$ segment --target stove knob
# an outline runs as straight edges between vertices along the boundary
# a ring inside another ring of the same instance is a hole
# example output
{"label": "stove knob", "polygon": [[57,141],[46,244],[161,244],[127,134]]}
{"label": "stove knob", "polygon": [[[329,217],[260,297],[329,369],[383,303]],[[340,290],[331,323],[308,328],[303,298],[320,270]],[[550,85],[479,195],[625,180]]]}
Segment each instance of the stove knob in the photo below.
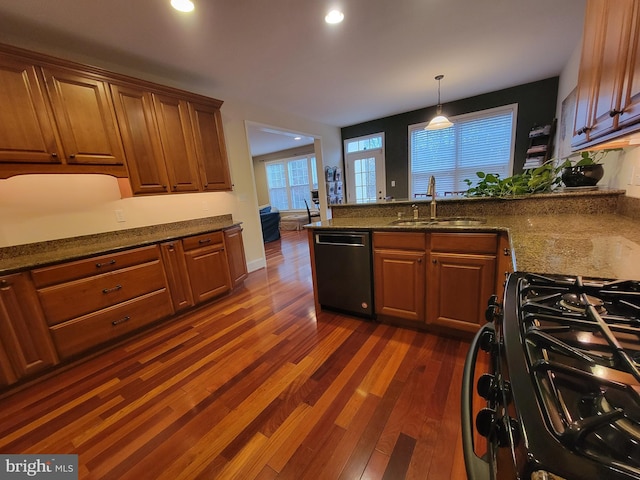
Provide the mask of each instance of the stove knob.
{"label": "stove knob", "polygon": [[479,411],[476,417],[476,428],[479,434],[483,436],[488,438],[492,433],[494,431],[497,420],[497,415],[495,410],[488,408],[484,408]]}
{"label": "stove knob", "polygon": [[485,312],[485,318],[487,322],[492,322],[499,316],[500,312],[500,306],[497,295],[493,294],[489,299],[487,304],[487,308]]}
{"label": "stove knob", "polygon": [[498,301],[498,298],[496,294],[492,294],[489,299],[487,304],[489,307],[497,305],[499,305]]}
{"label": "stove knob", "polygon": [[497,391],[498,393],[498,384],[493,374],[484,373],[486,374],[481,375],[477,383],[477,391],[480,396],[486,400],[490,402],[495,402],[498,398]]}
{"label": "stove knob", "polygon": [[484,351],[490,353],[494,350],[495,346],[495,331],[489,330],[485,330],[480,337],[479,341],[480,343],[480,348]]}

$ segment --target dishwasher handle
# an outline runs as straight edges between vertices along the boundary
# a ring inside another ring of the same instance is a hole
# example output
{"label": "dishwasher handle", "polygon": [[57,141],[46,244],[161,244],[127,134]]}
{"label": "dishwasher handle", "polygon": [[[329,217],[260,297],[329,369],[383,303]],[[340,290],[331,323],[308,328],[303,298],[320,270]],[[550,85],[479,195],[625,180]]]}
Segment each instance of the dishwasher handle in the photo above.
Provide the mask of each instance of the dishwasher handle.
{"label": "dishwasher handle", "polygon": [[366,240],[368,239],[368,233],[316,233],[315,238],[315,245],[332,245],[343,246],[366,247],[368,243]]}

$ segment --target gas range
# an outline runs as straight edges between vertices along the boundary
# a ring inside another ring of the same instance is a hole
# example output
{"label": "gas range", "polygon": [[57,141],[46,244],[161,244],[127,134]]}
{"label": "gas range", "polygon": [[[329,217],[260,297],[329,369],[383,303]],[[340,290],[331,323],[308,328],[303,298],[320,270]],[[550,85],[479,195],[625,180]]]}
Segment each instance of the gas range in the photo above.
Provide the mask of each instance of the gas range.
{"label": "gas range", "polygon": [[[498,303],[495,297],[490,300],[487,315],[489,322],[476,337],[468,354],[463,387],[463,432],[466,460],[469,478],[639,479],[640,472],[640,282],[553,275],[514,273],[507,280],[503,304]],[[476,389],[487,404],[475,417],[475,429],[488,438],[489,450],[485,458],[477,458],[473,452],[471,403],[473,395],[472,383],[476,357],[481,348],[491,355],[491,372],[480,376]]]}

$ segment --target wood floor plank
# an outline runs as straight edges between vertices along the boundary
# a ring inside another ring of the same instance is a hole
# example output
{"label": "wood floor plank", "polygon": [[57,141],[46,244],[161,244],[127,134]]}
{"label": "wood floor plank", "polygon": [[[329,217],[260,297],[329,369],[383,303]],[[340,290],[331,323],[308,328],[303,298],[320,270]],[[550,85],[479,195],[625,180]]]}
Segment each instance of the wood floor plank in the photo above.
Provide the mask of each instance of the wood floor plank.
{"label": "wood floor plank", "polygon": [[[283,232],[282,239],[265,245],[267,268],[252,272],[240,288],[216,302],[197,308],[122,344],[13,393],[0,397],[0,452],[15,453],[74,453],[79,455],[79,479],[131,480],[152,479],[333,480],[427,479],[464,478],[460,430],[460,383],[464,357],[469,345],[466,341],[382,324],[329,311],[315,314],[310,271],[307,232]],[[487,366],[487,359],[478,359],[479,370]]]}

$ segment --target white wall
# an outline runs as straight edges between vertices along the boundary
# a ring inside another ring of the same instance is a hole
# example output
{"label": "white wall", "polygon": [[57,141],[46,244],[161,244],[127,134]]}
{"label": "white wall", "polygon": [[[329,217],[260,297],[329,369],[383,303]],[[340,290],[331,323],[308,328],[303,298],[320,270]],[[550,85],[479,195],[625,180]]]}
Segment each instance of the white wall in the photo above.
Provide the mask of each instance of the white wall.
{"label": "white wall", "polygon": [[[640,147],[628,147],[619,152],[610,152],[602,162],[606,174],[598,185],[613,188],[626,190],[626,196],[640,198],[640,181],[635,180],[636,174],[640,174]],[[581,42],[579,42],[574,51],[570,60],[562,71],[559,82],[557,111],[556,116],[560,120],[562,103],[577,86],[581,49]],[[556,143],[556,151],[560,148],[561,140],[559,137]],[[566,141],[570,142],[570,136]]]}
{"label": "white wall", "polygon": [[[81,58],[83,62],[107,68],[114,71],[196,92],[225,101],[221,109],[234,192],[224,192],[162,195],[128,198],[121,198],[117,180],[111,176],[93,175],[24,175],[0,180],[0,247],[76,236],[231,213],[234,219],[243,222],[245,251],[250,271],[265,266],[265,261],[252,163],[244,121],[258,122],[290,130],[303,131],[321,140],[322,154],[318,159],[319,165],[339,165],[341,156],[341,142],[339,128],[322,124],[280,112],[245,103],[241,100],[220,98],[213,87],[164,80],[156,73],[152,77],[143,72],[104,63],[99,58],[91,59]],[[122,210],[126,221],[122,223],[116,221],[115,210]],[[45,46],[39,51],[64,56],[59,52],[48,52]],[[72,53],[64,57],[74,60]]]}

